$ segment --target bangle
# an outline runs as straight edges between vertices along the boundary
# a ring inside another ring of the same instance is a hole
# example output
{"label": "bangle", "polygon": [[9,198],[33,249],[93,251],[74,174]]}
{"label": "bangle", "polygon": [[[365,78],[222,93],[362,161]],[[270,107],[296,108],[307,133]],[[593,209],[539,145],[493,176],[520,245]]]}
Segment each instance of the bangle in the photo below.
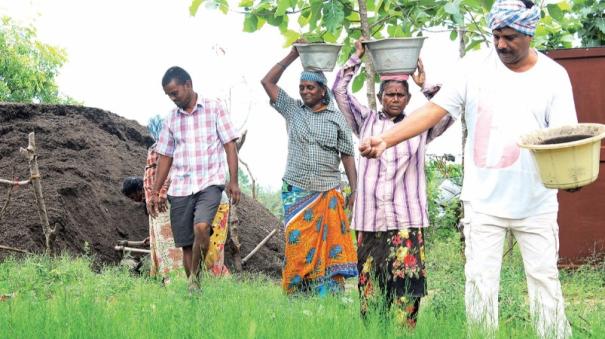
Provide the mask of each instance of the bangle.
{"label": "bangle", "polygon": [[276,65],[278,65],[282,67],[284,69],[288,68],[280,62],[277,62]]}

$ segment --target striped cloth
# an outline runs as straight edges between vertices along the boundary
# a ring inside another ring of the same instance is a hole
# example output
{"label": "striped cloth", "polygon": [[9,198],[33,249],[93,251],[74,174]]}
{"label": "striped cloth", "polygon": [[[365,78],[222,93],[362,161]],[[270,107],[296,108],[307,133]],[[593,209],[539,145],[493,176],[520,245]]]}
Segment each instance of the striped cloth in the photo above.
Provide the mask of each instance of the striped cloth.
{"label": "striped cloth", "polygon": [[189,113],[177,108],[173,109],[166,120],[157,143],[156,151],[160,154],[173,158],[170,175],[171,183],[168,194],[172,196],[187,196],[198,192],[211,185],[224,185],[226,181],[226,166],[225,153],[223,145],[239,137],[237,130],[231,122],[228,115],[221,102],[217,100],[203,99],[198,95],[197,105],[193,112]]}
{"label": "striped cloth", "polygon": [[[455,121],[448,115],[434,127],[416,137],[412,138],[386,150],[379,159],[360,158],[358,164],[358,181],[351,229],[367,232],[382,232],[410,227],[425,227],[429,225],[427,206],[426,183],[424,168],[424,158],[426,151],[426,144],[446,130]],[[380,134],[392,128],[396,122],[390,119],[382,112],[376,112],[360,104],[348,89],[348,85],[360,66],[361,60],[354,54],[338,73],[333,88],[335,100],[355,134],[361,139]]]}
{"label": "striped cloth", "polygon": [[530,1],[510,0],[498,0],[493,5],[488,16],[488,25],[491,30],[507,27],[513,28],[517,31],[529,36],[533,36],[536,29],[536,25],[540,18],[540,11],[539,6],[534,5]]}

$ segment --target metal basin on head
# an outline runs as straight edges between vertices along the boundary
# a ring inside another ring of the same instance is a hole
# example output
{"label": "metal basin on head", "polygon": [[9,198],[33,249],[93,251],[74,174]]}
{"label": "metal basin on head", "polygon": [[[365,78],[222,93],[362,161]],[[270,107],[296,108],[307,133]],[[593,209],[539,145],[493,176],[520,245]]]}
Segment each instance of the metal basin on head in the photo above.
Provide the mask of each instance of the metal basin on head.
{"label": "metal basin on head", "polygon": [[369,52],[371,58],[376,72],[380,74],[401,73],[412,74],[416,68],[421,48],[426,37],[408,37],[404,38],[388,38],[379,40],[365,41],[363,43]]}
{"label": "metal basin on head", "polygon": [[292,45],[295,46],[298,52],[304,71],[332,71],[336,64],[340,50],[342,46],[341,44],[321,43],[297,43]]}

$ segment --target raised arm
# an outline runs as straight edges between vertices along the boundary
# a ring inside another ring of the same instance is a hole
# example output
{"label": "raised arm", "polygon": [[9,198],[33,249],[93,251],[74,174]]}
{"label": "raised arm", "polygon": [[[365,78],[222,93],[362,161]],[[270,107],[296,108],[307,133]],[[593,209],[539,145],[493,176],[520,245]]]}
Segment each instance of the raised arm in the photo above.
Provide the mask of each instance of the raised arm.
{"label": "raised arm", "polygon": [[351,128],[356,135],[359,136],[361,127],[363,122],[370,112],[369,108],[360,104],[356,98],[350,92],[348,88],[350,82],[355,74],[360,69],[361,59],[365,51],[365,50],[360,40],[355,43],[356,50],[355,52],[339,72],[338,72],[332,89],[334,94],[335,100],[348,123]]}
{"label": "raised arm", "polygon": [[285,70],[292,62],[298,58],[299,54],[296,48],[292,47],[288,55],[280,61],[275,64],[264,77],[261,81],[261,83],[264,88],[270,99],[271,103],[275,103],[277,100],[279,92],[279,87],[276,85]]}

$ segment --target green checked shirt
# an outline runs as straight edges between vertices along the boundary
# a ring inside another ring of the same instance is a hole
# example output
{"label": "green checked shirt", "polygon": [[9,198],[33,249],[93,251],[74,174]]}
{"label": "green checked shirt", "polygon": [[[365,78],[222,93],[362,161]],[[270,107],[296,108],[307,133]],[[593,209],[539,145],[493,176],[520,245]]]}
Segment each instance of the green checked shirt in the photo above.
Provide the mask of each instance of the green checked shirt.
{"label": "green checked shirt", "polygon": [[329,104],[326,110],[319,112],[314,112],[304,105],[301,100],[295,100],[280,88],[277,101],[271,105],[285,118],[288,135],[288,154],[286,170],[283,179],[287,183],[305,190],[323,192],[339,186],[340,182],[340,154],[354,156],[352,133],[343,115],[338,109],[332,96]]}

